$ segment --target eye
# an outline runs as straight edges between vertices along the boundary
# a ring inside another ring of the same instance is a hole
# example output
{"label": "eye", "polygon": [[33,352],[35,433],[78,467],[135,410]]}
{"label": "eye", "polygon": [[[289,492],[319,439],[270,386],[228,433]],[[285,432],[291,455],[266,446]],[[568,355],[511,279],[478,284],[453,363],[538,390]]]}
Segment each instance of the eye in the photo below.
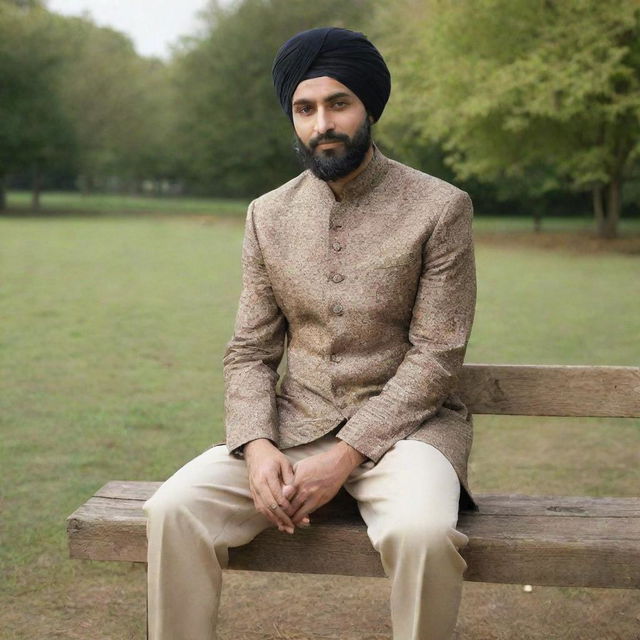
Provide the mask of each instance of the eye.
{"label": "eye", "polygon": [[348,104],[348,103],[344,101],[337,101],[333,103],[333,107],[339,109],[341,109],[349,105]]}
{"label": "eye", "polygon": [[296,109],[296,113],[301,113],[299,114],[305,115],[311,112],[311,106],[309,105],[299,105]]}

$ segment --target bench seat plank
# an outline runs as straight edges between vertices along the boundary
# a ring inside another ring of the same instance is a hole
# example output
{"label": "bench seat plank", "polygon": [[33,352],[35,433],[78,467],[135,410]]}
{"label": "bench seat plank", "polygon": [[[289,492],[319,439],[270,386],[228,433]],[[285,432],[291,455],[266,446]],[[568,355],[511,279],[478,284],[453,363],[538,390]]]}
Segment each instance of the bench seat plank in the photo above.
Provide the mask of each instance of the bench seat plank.
{"label": "bench seat plank", "polygon": [[[464,579],[472,581],[541,585],[640,588],[640,498],[578,497],[478,494],[479,513],[461,512],[457,528],[469,537],[469,544],[461,551],[468,564]],[[230,549],[230,569],[315,573],[362,576],[384,576],[379,556],[371,546],[354,501],[343,493],[313,516],[313,526],[306,530],[297,530],[294,536],[286,536],[274,529],[266,530],[247,546]],[[107,484],[68,518],[70,557],[97,560],[146,562],[146,520],[141,506],[162,483],[114,481]]]}

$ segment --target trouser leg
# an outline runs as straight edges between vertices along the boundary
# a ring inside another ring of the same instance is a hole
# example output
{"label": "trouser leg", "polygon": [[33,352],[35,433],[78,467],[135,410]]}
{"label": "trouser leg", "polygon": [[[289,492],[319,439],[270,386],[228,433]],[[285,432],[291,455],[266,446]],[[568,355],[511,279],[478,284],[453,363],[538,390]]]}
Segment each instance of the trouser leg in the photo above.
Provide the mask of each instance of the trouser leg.
{"label": "trouser leg", "polygon": [[467,564],[457,551],[468,542],[467,536],[456,530],[460,487],[458,478],[451,464],[438,449],[422,442],[403,439],[392,447],[376,465],[362,465],[353,472],[345,487],[357,500],[373,546],[380,553],[383,566],[391,581],[391,613],[394,640],[449,640],[454,632],[463,584],[463,574]]}
{"label": "trouser leg", "polygon": [[148,636],[150,640],[214,640],[222,582],[222,569],[228,565],[228,547],[246,544],[271,524],[263,515],[256,511],[250,494],[246,462],[229,455],[226,446],[217,446],[206,451],[188,463],[167,480],[143,508],[147,516],[148,558]]}
{"label": "trouser leg", "polygon": [[[148,559],[148,640],[213,640],[216,636],[215,631],[222,584],[222,569],[228,565],[228,548],[246,544],[267,527],[272,526],[271,522],[256,510],[250,493],[246,461],[229,455],[226,446],[218,446],[206,451],[185,465],[166,481],[143,507],[147,517]],[[322,452],[336,442],[334,438],[327,436],[310,443],[288,449],[284,452],[292,464],[309,456]]]}

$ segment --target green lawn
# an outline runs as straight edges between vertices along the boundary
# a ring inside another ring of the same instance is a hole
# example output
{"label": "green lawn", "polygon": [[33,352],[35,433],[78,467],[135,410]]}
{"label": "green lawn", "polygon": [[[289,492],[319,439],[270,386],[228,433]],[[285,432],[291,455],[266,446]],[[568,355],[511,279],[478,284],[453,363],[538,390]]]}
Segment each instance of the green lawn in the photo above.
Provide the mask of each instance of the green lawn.
{"label": "green lawn", "polygon": [[[142,638],[140,601],[130,604],[126,596],[132,573],[130,567],[67,561],[65,518],[100,486],[110,479],[164,479],[183,463],[223,436],[221,356],[231,332],[239,288],[242,229],[241,220],[138,216],[52,217],[0,217],[0,311],[1,423],[0,626],[13,638],[53,637],[81,638],[77,620],[94,613],[93,600],[102,602],[99,617],[106,638]],[[476,320],[467,362],[546,363],[638,365],[640,358],[640,255],[566,253],[482,243],[477,244],[479,296]],[[480,417],[476,420],[476,436],[470,469],[472,487],[479,492],[494,491],[604,495],[637,495],[640,484],[639,421]],[[120,609],[110,611],[108,601],[123,593]],[[78,605],[80,583],[87,601]],[[110,589],[106,604],[102,589]]]}

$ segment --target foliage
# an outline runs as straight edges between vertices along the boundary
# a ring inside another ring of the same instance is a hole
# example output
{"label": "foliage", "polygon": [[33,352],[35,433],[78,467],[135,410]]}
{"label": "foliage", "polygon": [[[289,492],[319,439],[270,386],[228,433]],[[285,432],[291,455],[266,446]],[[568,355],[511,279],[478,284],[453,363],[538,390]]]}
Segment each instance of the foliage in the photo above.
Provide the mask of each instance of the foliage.
{"label": "foliage", "polygon": [[135,181],[147,177],[159,177],[169,173],[168,163],[169,147],[165,143],[168,125],[167,70],[159,60],[141,58],[137,55],[129,38],[111,29],[98,27],[85,18],[68,18],[66,22],[66,80],[63,92],[66,107],[74,124],[76,137],[79,144],[78,164],[84,187],[89,189],[97,179],[112,176]]}
{"label": "foliage", "polygon": [[2,0],[0,4],[0,179],[11,171],[20,170],[37,171],[70,162],[73,145],[73,135],[70,120],[60,99],[61,74],[64,57],[60,45],[59,23],[54,16],[37,6],[30,8],[22,3],[15,3]]}
{"label": "foliage", "polygon": [[111,29],[98,27],[87,18],[67,18],[47,11],[37,2],[29,3],[0,0],[0,178],[8,174],[38,174],[43,171],[51,175],[65,170],[79,174],[84,188],[110,180],[121,186],[138,186],[142,180],[168,178],[174,174],[171,133],[172,129],[170,81],[167,67],[161,61],[139,57],[127,37]]}
{"label": "foliage", "polygon": [[[377,16],[378,20],[394,26],[385,33],[396,84],[396,105],[388,117],[397,123],[408,117],[422,141],[441,142],[458,177],[464,179],[472,177],[502,185],[503,192],[538,195],[560,188],[583,190],[608,188],[628,178],[640,159],[640,5],[637,0],[572,0],[564,3],[551,0],[414,1],[409,0]],[[404,46],[408,39],[416,46]]]}
{"label": "foliage", "polygon": [[299,31],[328,24],[361,30],[370,14],[371,1],[363,0],[347,3],[342,0],[326,0],[312,4],[302,0],[244,0],[227,8],[213,1],[204,17],[205,27],[203,36],[186,42],[176,61],[175,75],[179,96],[179,151],[184,171],[201,188],[217,195],[232,195],[255,196],[280,184],[300,171],[291,148],[293,140],[292,126],[281,110],[272,86],[271,65],[276,52],[284,41]]}
{"label": "foliage", "polygon": [[375,131],[376,142],[392,157],[462,186],[473,194],[476,211],[495,213],[582,213],[589,190],[603,232],[614,233],[624,185],[627,203],[637,203],[640,192],[640,0],[473,0],[354,0],[324,0],[311,4],[302,0],[236,0],[233,4],[211,1],[203,15],[199,35],[184,39],[169,62],[139,56],[127,36],[95,24],[88,18],[68,18],[49,12],[41,0],[0,0],[0,210],[7,175],[14,186],[38,185],[40,175],[59,186],[79,184],[84,190],[181,192],[250,198],[277,186],[300,171],[292,149],[293,129],[276,100],[269,71],[277,48],[299,30],[330,24],[364,31],[380,49],[391,67],[393,88],[390,103]]}

